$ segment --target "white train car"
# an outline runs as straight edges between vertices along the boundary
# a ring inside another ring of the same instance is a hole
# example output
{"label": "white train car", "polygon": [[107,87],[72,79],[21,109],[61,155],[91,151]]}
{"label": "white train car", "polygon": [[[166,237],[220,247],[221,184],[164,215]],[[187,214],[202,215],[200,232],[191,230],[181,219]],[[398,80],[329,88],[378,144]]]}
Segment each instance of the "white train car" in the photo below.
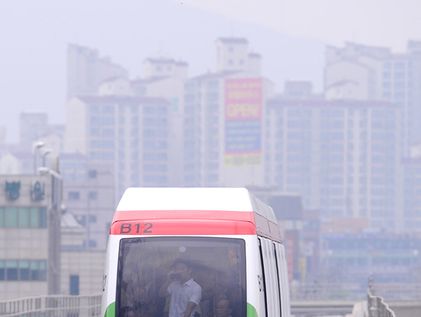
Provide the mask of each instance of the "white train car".
{"label": "white train car", "polygon": [[[188,263],[192,277],[201,287],[201,295],[195,316],[206,317],[290,317],[290,305],[285,252],[276,218],[271,208],[252,196],[248,190],[241,188],[128,188],[124,194],[116,210],[111,227],[108,245],[102,304],[102,316],[111,317],[139,316],[144,317],[158,317],[169,316],[169,297],[163,296],[160,291],[167,281],[174,262],[180,260]],[[218,307],[223,302],[224,308]]]}

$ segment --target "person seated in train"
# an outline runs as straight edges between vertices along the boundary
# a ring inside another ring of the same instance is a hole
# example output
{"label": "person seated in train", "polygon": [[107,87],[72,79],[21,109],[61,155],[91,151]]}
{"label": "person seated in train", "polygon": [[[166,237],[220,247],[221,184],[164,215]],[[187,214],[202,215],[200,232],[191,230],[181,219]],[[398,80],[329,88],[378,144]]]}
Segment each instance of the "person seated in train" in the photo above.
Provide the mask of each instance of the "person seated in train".
{"label": "person seated in train", "polygon": [[121,311],[123,312],[123,316],[126,317],[138,317],[138,315],[136,311],[133,307],[126,307]]}
{"label": "person seated in train", "polygon": [[215,312],[214,317],[233,317],[231,316],[232,310],[230,304],[230,302],[227,297],[222,297],[218,299],[215,306]]}
{"label": "person seated in train", "polygon": [[244,316],[245,312],[245,303],[243,299],[244,295],[242,294],[245,294],[243,289],[237,284],[238,285],[234,284],[227,288],[227,299],[228,299],[230,303],[231,313],[232,317],[239,317]]}

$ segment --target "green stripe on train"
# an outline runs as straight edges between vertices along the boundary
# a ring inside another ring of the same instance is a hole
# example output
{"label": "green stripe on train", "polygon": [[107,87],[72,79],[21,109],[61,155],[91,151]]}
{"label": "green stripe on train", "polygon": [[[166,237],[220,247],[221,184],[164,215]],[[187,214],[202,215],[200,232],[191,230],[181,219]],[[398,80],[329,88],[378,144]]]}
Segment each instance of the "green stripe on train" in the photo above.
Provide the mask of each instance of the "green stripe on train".
{"label": "green stripe on train", "polygon": [[258,317],[257,311],[256,310],[254,306],[249,303],[247,303],[247,317]]}
{"label": "green stripe on train", "polygon": [[[106,311],[104,317],[115,317],[115,301],[108,306]],[[247,303],[247,317],[258,317],[257,312],[254,306],[249,303]]]}
{"label": "green stripe on train", "polygon": [[104,317],[115,317],[115,302],[112,303],[108,306],[104,315]]}

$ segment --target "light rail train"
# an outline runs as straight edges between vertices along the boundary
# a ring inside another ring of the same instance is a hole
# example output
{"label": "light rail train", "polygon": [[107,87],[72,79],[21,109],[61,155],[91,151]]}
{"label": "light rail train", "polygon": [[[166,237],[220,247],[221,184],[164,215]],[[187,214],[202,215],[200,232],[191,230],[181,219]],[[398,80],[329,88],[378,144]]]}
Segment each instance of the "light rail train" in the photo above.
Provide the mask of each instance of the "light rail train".
{"label": "light rail train", "polygon": [[199,317],[290,317],[290,306],[286,259],[278,224],[272,209],[254,197],[246,188],[129,188],[125,192],[117,208],[112,222],[108,243],[102,302],[102,316],[111,317],[124,317],[128,316],[153,317],[175,316],[173,311],[170,315],[171,305],[168,293],[162,291],[174,277],[174,263],[181,262],[186,264],[193,280],[198,284],[201,291],[197,306],[190,316]]}

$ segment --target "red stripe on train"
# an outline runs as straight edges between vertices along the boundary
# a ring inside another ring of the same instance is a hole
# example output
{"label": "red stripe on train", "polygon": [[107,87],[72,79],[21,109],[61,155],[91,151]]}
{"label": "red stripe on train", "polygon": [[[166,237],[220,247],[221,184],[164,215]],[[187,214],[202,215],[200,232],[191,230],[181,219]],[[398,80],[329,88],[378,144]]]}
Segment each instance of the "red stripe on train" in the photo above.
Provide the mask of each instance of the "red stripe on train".
{"label": "red stripe on train", "polygon": [[252,212],[207,211],[120,211],[115,214],[113,223],[109,234],[116,235],[203,235],[239,235],[256,234],[256,229]]}

